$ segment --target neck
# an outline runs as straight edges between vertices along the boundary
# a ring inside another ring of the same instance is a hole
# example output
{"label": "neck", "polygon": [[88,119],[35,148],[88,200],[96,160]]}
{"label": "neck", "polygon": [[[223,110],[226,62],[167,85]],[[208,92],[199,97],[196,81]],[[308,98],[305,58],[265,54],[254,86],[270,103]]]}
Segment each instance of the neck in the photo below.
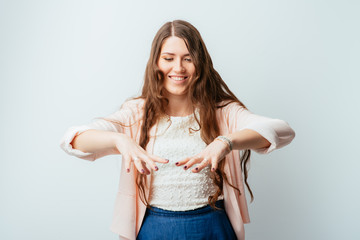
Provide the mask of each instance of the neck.
{"label": "neck", "polygon": [[166,113],[171,116],[187,116],[193,113],[193,107],[190,101],[187,97],[179,96],[170,96],[172,97],[168,97],[169,101],[169,103],[166,109]]}

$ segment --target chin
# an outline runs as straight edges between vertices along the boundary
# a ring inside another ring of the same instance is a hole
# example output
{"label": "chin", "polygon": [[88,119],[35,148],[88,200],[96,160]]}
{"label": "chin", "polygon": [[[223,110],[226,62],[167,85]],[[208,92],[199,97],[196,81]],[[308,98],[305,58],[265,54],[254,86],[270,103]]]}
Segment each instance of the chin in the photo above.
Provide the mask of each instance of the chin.
{"label": "chin", "polygon": [[177,96],[185,96],[187,95],[187,91],[182,89],[183,90],[169,89],[170,90],[166,89],[166,95],[172,96],[170,95]]}

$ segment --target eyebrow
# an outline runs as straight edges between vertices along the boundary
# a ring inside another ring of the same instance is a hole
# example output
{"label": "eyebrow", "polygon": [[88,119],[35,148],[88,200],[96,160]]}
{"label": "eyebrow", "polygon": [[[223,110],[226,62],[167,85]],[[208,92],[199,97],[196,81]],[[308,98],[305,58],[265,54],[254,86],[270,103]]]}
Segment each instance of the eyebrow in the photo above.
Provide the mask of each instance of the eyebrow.
{"label": "eyebrow", "polygon": [[[161,55],[176,55],[173,53],[168,52],[165,52],[161,53]],[[182,55],[185,56],[190,56],[189,52],[188,54]]]}

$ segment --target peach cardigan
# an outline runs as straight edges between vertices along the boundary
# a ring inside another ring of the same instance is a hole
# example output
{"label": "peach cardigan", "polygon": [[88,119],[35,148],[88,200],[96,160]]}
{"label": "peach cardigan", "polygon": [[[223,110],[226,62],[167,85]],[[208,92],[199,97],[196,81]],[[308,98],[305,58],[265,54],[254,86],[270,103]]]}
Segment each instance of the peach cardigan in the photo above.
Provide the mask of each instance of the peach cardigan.
{"label": "peach cardigan", "polygon": [[[265,154],[289,144],[295,136],[295,132],[285,121],[256,115],[236,103],[232,103],[224,107],[217,110],[217,119],[219,124],[221,136],[243,129],[250,129],[256,131],[269,141],[272,144],[267,148],[253,150],[259,153]],[[92,161],[107,155],[113,154],[110,149],[92,153],[85,153],[72,148],[71,142],[75,136],[89,129],[96,129],[120,132],[126,134],[134,139],[138,142],[140,135],[140,127],[142,123],[144,100],[140,99],[134,99],[124,103],[120,110],[106,117],[113,119],[119,120],[126,126],[119,126],[104,120],[97,120],[89,124],[80,126],[75,126],[68,129],[60,142],[60,147],[69,154],[80,158]],[[130,173],[126,172],[122,162],[121,171],[112,224],[110,228],[113,232],[119,234],[120,239],[126,239],[135,240],[140,229],[146,208],[139,198],[137,188],[134,180],[137,172],[133,168]],[[244,229],[244,223],[250,222],[243,181],[242,173],[240,165],[240,151],[235,150],[226,156],[224,169],[229,181],[241,191],[240,195],[235,189],[224,183],[223,191],[226,211],[238,239],[245,240]],[[156,124],[150,131],[150,140],[146,149],[148,152],[152,153],[157,127]],[[151,184],[151,178],[148,174],[148,183]]]}

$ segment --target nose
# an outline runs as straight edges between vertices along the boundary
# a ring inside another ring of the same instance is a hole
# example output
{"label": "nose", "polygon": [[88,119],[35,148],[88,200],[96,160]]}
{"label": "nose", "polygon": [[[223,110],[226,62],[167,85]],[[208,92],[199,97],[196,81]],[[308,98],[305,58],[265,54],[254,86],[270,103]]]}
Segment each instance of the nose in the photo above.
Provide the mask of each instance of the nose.
{"label": "nose", "polygon": [[174,62],[174,71],[176,72],[180,72],[178,73],[183,72],[185,71],[184,65],[183,67],[182,61],[183,60],[179,59],[175,61]]}

